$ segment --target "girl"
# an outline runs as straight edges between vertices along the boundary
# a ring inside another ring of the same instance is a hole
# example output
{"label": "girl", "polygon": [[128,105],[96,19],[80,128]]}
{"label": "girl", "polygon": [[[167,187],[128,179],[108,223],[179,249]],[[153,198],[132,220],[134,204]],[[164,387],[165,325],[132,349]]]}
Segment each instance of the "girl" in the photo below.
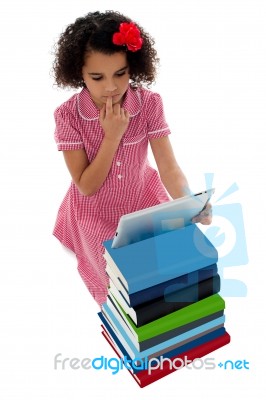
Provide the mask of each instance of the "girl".
{"label": "girl", "polygon": [[[88,289],[99,305],[106,301],[108,282],[103,255],[103,241],[113,239],[120,216],[170,200],[169,195],[174,199],[187,194],[189,190],[187,180],[177,163],[168,137],[170,131],[164,116],[162,101],[160,95],[142,87],[154,82],[158,60],[153,39],[138,25],[120,13],[108,11],[103,13],[92,12],[70,24],[60,36],[55,53],[54,69],[55,81],[59,87],[83,88],[55,110],[55,139],[58,150],[63,151],[65,161],[72,178],[72,182],[60,207],[53,233],[63,244],[75,253],[78,261],[78,270]],[[194,220],[206,224],[211,223],[211,206],[210,205]],[[150,145],[160,174],[150,166],[147,157],[148,144]]]}

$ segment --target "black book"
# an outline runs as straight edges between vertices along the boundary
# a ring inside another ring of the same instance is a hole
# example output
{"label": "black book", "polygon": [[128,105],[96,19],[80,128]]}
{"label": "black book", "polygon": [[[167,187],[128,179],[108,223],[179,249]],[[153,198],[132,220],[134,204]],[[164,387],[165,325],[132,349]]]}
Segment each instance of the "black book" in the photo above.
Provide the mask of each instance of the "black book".
{"label": "black book", "polygon": [[220,278],[219,274],[212,277],[185,288],[174,291],[167,292],[167,289],[164,295],[156,298],[152,300],[133,307],[130,306],[119,289],[115,285],[110,279],[110,283],[109,292],[116,298],[118,302],[135,324],[139,327],[155,320],[194,303],[219,292],[220,290]]}
{"label": "black book", "polygon": [[218,272],[217,264],[213,264],[208,266],[183,275],[174,278],[153,286],[151,286],[143,290],[139,291],[129,294],[123,283],[108,264],[106,266],[106,271],[111,280],[119,291],[125,300],[129,307],[135,307],[147,302],[153,301],[157,298],[162,297],[171,292],[175,292],[197,284],[202,281],[206,280],[216,275]]}

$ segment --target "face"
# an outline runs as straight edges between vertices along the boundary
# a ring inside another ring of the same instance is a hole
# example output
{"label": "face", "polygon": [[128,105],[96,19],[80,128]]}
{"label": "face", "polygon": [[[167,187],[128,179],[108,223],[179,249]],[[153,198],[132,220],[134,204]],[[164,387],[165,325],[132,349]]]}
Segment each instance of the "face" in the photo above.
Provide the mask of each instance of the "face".
{"label": "face", "polygon": [[106,104],[107,98],[111,96],[113,104],[117,103],[121,104],[124,95],[127,90],[129,82],[129,68],[126,57],[126,54],[121,52],[108,55],[98,52],[92,52],[85,58],[85,62],[82,68],[82,76],[87,88],[90,92],[92,99],[98,108],[102,108],[103,104]]}

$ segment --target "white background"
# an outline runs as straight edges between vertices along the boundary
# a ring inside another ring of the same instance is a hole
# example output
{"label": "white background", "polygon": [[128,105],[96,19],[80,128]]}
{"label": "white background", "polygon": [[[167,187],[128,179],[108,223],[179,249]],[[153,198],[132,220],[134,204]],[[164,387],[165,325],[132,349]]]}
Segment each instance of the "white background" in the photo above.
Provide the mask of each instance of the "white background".
{"label": "white background", "polygon": [[[1,181],[1,211],[0,366],[0,398],[5,399],[47,399],[51,400],[91,398],[145,399],[176,398],[232,399],[236,397],[247,399],[254,398],[254,390],[265,391],[264,369],[265,341],[264,293],[265,287],[263,275],[265,267],[264,220],[265,149],[266,105],[266,2],[262,0],[182,0],[146,1],[102,0],[98,2],[86,0],[41,2],[28,0],[3,0],[0,5],[1,131],[0,161]],[[96,11],[97,2],[101,11],[108,9],[119,10],[141,24],[155,38],[161,61],[157,84],[153,89],[160,92],[164,101],[166,116],[172,131],[171,139],[177,159],[187,176],[193,190],[202,190],[205,186],[204,173],[213,173],[217,199],[235,181],[240,189],[223,201],[241,203],[244,217],[249,259],[248,265],[228,269],[228,276],[242,280],[248,287],[248,297],[226,297],[226,327],[232,338],[231,344],[212,354],[217,361],[245,359],[250,362],[250,370],[186,370],[178,371],[143,389],[139,388],[126,370],[112,376],[111,371],[54,370],[54,356],[59,352],[64,357],[92,358],[101,356],[113,357],[114,353],[102,338],[97,306],[91,298],[77,272],[75,258],[66,252],[52,235],[52,231],[58,208],[70,181],[61,153],[57,152],[53,137],[54,127],[53,112],[55,107],[71,96],[74,92],[57,90],[49,73],[52,63],[52,46],[65,26],[90,11]]]}

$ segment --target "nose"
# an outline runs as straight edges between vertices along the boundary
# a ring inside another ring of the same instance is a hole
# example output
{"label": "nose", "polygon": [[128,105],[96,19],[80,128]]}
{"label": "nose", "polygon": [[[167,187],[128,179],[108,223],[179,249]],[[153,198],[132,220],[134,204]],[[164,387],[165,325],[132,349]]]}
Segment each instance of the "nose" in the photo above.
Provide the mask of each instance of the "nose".
{"label": "nose", "polygon": [[111,93],[117,90],[117,86],[113,80],[108,80],[106,83],[105,91],[109,94],[113,94]]}

